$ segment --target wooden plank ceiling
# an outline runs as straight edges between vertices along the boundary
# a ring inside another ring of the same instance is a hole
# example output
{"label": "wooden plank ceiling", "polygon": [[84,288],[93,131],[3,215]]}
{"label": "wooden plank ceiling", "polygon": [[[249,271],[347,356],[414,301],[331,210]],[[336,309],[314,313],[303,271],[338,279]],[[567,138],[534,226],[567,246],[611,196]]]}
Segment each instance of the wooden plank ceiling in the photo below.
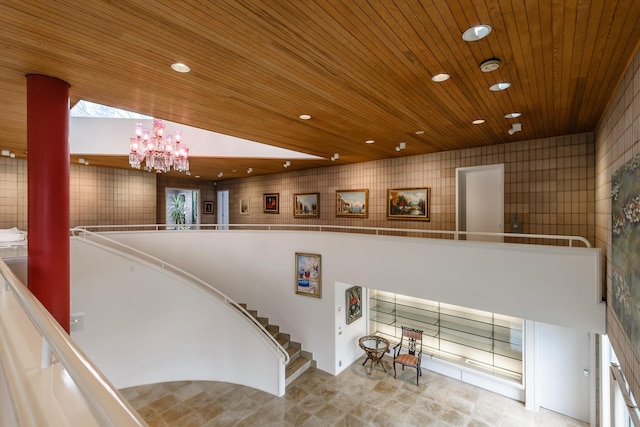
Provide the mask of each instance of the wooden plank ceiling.
{"label": "wooden plank ceiling", "polygon": [[[0,146],[23,158],[26,145],[26,73],[55,76],[71,84],[72,103],[82,99],[322,157],[323,160],[292,161],[292,170],[490,145],[514,141],[593,131],[640,41],[640,1],[634,0],[385,0],[317,1],[295,0],[187,0],[100,0],[84,1],[0,0]],[[225,179],[244,176],[249,166],[258,174],[283,172],[283,160],[199,158],[193,151],[192,173],[213,180],[221,170]],[[463,30],[480,23],[493,27],[488,37],[474,43],[461,40]],[[91,164],[128,168],[127,157],[86,156]],[[497,71],[483,74],[478,65],[489,58],[499,58],[501,65]],[[188,64],[193,72],[180,75],[169,68],[176,60]],[[497,82],[511,82],[510,89],[491,93],[488,87]],[[447,72],[452,78],[444,83],[431,82],[432,75]],[[522,122],[522,131],[510,136],[507,132],[513,122]],[[522,112],[520,119],[505,119],[505,113]],[[302,113],[313,116],[307,122],[297,118]],[[329,160],[333,153],[341,154],[336,164]],[[400,142],[406,142],[406,150],[395,151]],[[474,119],[486,119],[484,124],[472,125]]]}

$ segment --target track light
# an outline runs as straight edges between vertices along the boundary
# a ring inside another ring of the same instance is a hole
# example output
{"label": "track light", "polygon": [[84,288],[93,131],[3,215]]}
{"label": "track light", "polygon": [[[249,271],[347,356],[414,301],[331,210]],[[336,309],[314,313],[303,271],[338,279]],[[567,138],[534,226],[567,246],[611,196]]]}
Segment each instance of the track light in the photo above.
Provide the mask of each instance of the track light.
{"label": "track light", "polygon": [[284,166],[286,168],[287,168],[291,165],[290,161],[285,161]]}
{"label": "track light", "polygon": [[254,171],[253,170],[252,168],[248,168],[247,171],[248,174],[250,174]]}
{"label": "track light", "polygon": [[508,134],[511,135],[512,135],[522,130],[522,124],[520,123],[513,123],[512,126],[512,128],[508,130]]}
{"label": "track light", "polygon": [[331,161],[335,161],[335,160],[339,159],[340,155],[339,153],[333,153],[335,154],[331,157]]}
{"label": "track light", "polygon": [[406,149],[406,142],[400,142],[398,146],[395,148],[398,153],[400,151]]}

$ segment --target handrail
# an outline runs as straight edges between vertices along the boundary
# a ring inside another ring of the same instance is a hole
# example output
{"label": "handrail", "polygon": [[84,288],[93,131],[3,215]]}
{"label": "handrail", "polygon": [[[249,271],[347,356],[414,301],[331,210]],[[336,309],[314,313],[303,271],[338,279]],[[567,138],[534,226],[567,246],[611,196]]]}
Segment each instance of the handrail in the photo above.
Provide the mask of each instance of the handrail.
{"label": "handrail", "polygon": [[[15,275],[3,260],[0,260],[0,274],[3,280],[3,286],[0,290],[5,292],[10,289],[19,303],[43,338],[43,350],[48,347],[60,362],[79,389],[96,419],[103,426],[147,426],[147,424],[135,410],[120,394],[106,378],[81,351],[52,316],[19,279]],[[16,375],[11,373],[7,377],[13,392],[17,414],[22,425],[37,425],[31,403],[26,397],[24,389]],[[11,351],[6,351],[8,363],[13,364],[7,373],[14,370]],[[8,350],[4,337],[0,343],[4,350]]]}
{"label": "handrail", "polygon": [[288,352],[282,346],[267,330],[261,323],[244,308],[226,295],[208,283],[193,275],[177,267],[147,253],[104,236],[87,230],[81,227],[75,227],[70,230],[71,236],[82,237],[88,240],[87,235],[104,241],[110,244],[133,254],[149,263],[187,279],[197,284],[200,288],[222,300],[223,302],[232,306],[239,311],[261,331],[274,346],[276,352],[284,355],[284,365],[288,364],[290,359]]}
{"label": "handrail", "polygon": [[210,230],[227,231],[231,229],[264,229],[268,231],[287,229],[306,229],[312,231],[327,231],[331,230],[346,231],[365,231],[377,235],[386,235],[380,233],[396,233],[401,232],[428,235],[436,235],[451,236],[457,241],[462,236],[508,237],[515,239],[567,240],[571,248],[574,242],[581,242],[588,248],[592,247],[590,243],[586,238],[579,236],[512,233],[478,232],[443,230],[432,230],[397,228],[390,228],[355,226],[300,224],[190,224],[183,226],[177,226],[173,224],[134,224],[132,225],[105,225],[79,226],[74,228],[88,231],[92,230],[125,229],[135,231],[173,231]]}
{"label": "handrail", "polygon": [[620,391],[625,401],[629,415],[632,421],[634,427],[640,427],[640,412],[632,396],[627,389],[626,384],[626,380],[622,371],[621,367],[616,363],[612,362],[610,366],[610,371],[614,379],[618,385]]}

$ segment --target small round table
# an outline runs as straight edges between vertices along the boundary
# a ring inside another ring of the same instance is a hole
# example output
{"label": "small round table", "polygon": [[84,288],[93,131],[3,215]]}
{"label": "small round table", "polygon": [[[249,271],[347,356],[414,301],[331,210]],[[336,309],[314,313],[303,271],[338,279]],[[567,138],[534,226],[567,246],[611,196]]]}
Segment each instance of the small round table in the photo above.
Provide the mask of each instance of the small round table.
{"label": "small round table", "polygon": [[389,352],[390,343],[387,339],[379,336],[369,335],[368,336],[364,336],[359,339],[359,345],[366,353],[367,357],[362,365],[364,366],[368,360],[371,360],[371,366],[369,371],[369,375],[371,374],[374,364],[380,364],[386,373],[386,369],[382,361],[382,359],[385,353]]}

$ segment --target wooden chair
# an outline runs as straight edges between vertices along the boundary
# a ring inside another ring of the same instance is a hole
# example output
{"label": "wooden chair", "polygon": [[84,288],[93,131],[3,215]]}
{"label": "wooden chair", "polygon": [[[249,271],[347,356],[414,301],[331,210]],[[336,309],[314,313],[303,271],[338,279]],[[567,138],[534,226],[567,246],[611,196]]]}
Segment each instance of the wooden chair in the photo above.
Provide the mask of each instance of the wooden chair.
{"label": "wooden chair", "polygon": [[[421,369],[422,343],[423,331],[402,326],[402,335],[401,340],[394,348],[394,378],[396,378],[396,362],[402,365],[403,371],[405,366],[416,368],[416,381],[419,386],[419,377],[423,375]],[[404,347],[406,352],[402,352]]]}

